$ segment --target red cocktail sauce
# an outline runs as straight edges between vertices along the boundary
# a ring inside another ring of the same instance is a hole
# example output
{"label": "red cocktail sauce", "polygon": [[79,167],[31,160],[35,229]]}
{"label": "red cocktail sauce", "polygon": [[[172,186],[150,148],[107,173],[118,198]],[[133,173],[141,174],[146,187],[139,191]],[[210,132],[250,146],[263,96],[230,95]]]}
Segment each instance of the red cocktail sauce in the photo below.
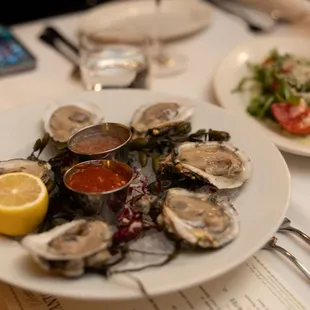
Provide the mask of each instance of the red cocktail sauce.
{"label": "red cocktail sauce", "polygon": [[78,166],[75,171],[66,178],[65,183],[73,190],[82,192],[87,193],[100,193],[109,191],[114,190],[123,186],[129,182],[132,176],[131,171],[122,166],[118,166],[109,168],[99,163],[85,163]]}
{"label": "red cocktail sauce", "polygon": [[97,135],[93,135],[74,143],[73,147],[76,152],[83,154],[96,154],[105,152],[115,148],[121,145],[123,142],[120,138],[112,136]]}

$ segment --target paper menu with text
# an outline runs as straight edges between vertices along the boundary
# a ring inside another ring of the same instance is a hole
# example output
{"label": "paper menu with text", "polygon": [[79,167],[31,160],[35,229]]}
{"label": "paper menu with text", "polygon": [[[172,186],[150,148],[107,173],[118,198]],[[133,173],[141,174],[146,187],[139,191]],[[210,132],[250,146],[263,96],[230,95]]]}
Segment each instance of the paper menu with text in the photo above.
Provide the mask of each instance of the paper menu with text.
{"label": "paper menu with text", "polygon": [[145,299],[122,302],[88,302],[78,300],[74,301],[43,294],[37,294],[21,289],[14,288],[8,285],[2,284],[0,290],[1,296],[5,300],[7,310],[121,310],[249,310],[253,309],[258,310],[306,310],[310,309],[310,305],[305,304],[269,265],[263,255],[259,253],[233,271],[217,279],[202,285],[167,295],[155,297],[149,300]]}

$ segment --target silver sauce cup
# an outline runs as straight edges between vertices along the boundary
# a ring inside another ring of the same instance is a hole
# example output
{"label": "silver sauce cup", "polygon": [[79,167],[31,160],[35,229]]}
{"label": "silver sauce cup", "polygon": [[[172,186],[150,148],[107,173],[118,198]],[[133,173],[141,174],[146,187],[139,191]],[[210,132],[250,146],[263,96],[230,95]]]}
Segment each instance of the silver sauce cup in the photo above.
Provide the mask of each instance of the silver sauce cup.
{"label": "silver sauce cup", "polygon": [[[109,122],[111,123],[101,123],[103,124],[89,126],[82,129],[73,134],[68,141],[67,146],[70,151],[77,155],[80,161],[84,161],[100,159],[105,159],[116,160],[120,162],[128,163],[128,155],[129,151],[127,145],[131,139],[132,135],[131,129],[122,124]],[[84,152],[78,149],[78,143],[94,137],[111,137],[119,139],[119,145],[112,148],[101,150],[103,151],[92,152],[89,150]]]}
{"label": "silver sauce cup", "polygon": [[[127,164],[112,160],[90,160],[75,165],[68,170],[66,172],[63,179],[64,184],[71,193],[73,198],[82,208],[86,215],[91,216],[98,216],[112,225],[116,224],[117,217],[125,205],[129,191],[129,187],[133,180],[134,174],[132,169]],[[68,184],[69,178],[82,169],[87,169],[87,167],[91,167],[91,165],[99,166],[107,168],[111,170],[116,174],[122,174],[126,183],[120,187],[112,190],[101,192],[88,192],[78,190]]]}

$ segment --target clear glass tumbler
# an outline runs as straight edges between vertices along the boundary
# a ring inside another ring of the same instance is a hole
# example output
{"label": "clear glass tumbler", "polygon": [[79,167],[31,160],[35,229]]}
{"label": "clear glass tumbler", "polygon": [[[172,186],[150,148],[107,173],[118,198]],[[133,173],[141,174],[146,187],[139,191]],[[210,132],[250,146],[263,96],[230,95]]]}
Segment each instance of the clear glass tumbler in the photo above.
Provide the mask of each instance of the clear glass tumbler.
{"label": "clear glass tumbler", "polygon": [[88,90],[100,91],[107,88],[133,88],[144,89],[149,88],[150,76],[149,71],[149,39],[140,32],[133,30],[127,30],[115,28],[108,28],[81,35],[79,47],[80,51],[80,68],[82,80],[85,87]]}

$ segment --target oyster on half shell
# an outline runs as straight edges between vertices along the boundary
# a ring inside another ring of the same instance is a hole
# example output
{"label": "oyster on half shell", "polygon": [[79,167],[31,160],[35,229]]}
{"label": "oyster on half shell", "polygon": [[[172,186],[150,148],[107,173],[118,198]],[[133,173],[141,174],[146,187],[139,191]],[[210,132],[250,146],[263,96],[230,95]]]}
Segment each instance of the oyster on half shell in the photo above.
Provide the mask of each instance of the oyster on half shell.
{"label": "oyster on half shell", "polygon": [[159,103],[151,104],[147,104],[140,107],[135,113],[133,117],[131,122],[131,126],[136,134],[137,135],[144,135],[150,130],[157,130],[159,131],[165,128],[176,125],[180,123],[187,122],[191,119],[194,110],[192,105],[183,103],[169,102],[161,102]]}
{"label": "oyster on half shell", "polygon": [[42,269],[60,274],[69,277],[76,277],[82,275],[86,267],[93,268],[103,266],[111,257],[109,250],[112,240],[112,233],[107,223],[100,221],[75,220],[73,221],[56,227],[46,232],[35,235],[29,235],[23,238],[21,243],[31,254],[34,259]]}
{"label": "oyster on half shell", "polygon": [[13,159],[5,161],[0,161],[0,175],[8,173],[19,172],[23,172],[31,174],[40,178],[44,182],[49,192],[53,189],[55,185],[54,178],[54,174],[49,163],[42,161],[36,161],[20,158],[16,158],[18,159]]}
{"label": "oyster on half shell", "polygon": [[85,127],[98,124],[102,122],[104,118],[103,112],[96,104],[85,102],[75,102],[77,103],[65,105],[61,104],[55,104],[50,106],[47,110],[43,118],[45,132],[49,133],[49,134],[54,141],[61,143],[66,143],[73,133]]}
{"label": "oyster on half shell", "polygon": [[203,193],[197,193],[189,191],[185,189],[177,188],[172,188],[167,191],[163,199],[160,200],[162,211],[159,220],[169,234],[184,242],[188,245],[200,248],[218,248],[223,246],[234,240],[238,236],[240,227],[235,209],[229,204],[222,202],[221,203],[214,201],[207,195]]}
{"label": "oyster on half shell", "polygon": [[214,186],[219,189],[227,189],[239,187],[251,177],[253,167],[250,159],[245,153],[238,149],[230,143],[226,142],[205,142],[201,143],[189,142],[185,142],[175,149],[174,153],[168,156],[161,164],[161,171],[169,170],[176,171],[187,177],[198,180],[201,180]]}

